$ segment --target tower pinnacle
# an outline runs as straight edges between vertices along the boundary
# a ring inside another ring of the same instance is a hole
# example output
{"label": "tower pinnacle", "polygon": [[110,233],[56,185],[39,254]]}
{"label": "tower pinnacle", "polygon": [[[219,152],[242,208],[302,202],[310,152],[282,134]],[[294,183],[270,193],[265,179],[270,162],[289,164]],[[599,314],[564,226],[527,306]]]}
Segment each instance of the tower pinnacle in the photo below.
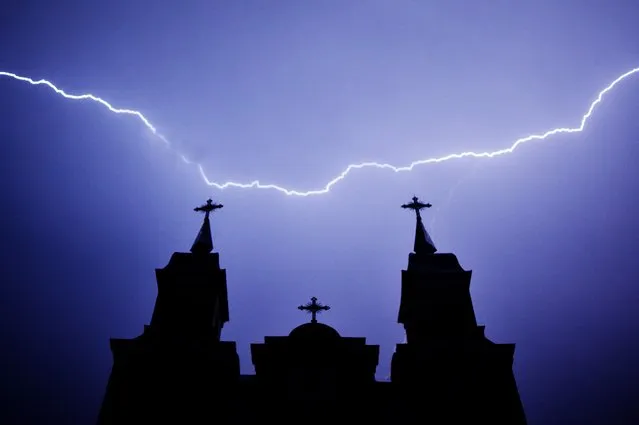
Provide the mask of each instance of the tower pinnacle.
{"label": "tower pinnacle", "polygon": [[204,221],[190,251],[195,254],[207,254],[213,251],[213,247],[209,216],[211,212],[223,207],[223,205],[215,203],[209,198],[204,205],[194,208],[194,212],[204,212],[205,214]]}
{"label": "tower pinnacle", "polygon": [[401,205],[402,208],[414,210],[416,214],[416,229],[414,245],[414,252],[417,254],[434,254],[437,250],[430,236],[424,227],[420,213],[421,209],[433,207],[430,203],[421,203],[418,198],[414,196],[411,203]]}

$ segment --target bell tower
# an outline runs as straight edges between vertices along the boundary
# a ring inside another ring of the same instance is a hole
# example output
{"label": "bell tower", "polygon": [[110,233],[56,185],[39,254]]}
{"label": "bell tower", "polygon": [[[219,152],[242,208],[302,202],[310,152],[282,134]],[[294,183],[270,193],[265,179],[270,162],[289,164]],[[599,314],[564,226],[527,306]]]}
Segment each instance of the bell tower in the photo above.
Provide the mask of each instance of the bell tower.
{"label": "bell tower", "polygon": [[420,211],[432,205],[419,202],[414,196],[411,203],[402,205],[402,209],[412,209],[416,215],[416,227],[413,253],[409,253],[409,262],[407,270],[402,271],[402,288],[398,322],[404,325],[408,342],[418,343],[445,338],[462,337],[477,330],[477,324],[470,294],[470,284],[472,271],[463,270],[454,254],[439,254],[430,236],[424,227]]}
{"label": "bell tower", "polygon": [[424,227],[420,211],[432,206],[428,203],[422,203],[414,196],[412,202],[401,206],[416,213],[416,227],[414,249],[409,255],[408,268],[402,271],[401,297],[397,322],[403,325],[406,333],[406,344],[398,344],[391,365],[391,380],[398,389],[398,396],[404,412],[409,416],[433,420],[440,424],[455,424],[470,421],[506,425],[524,425],[526,420],[512,369],[515,344],[496,344],[484,336],[484,326],[478,326],[470,294],[471,272],[463,269],[453,253],[438,253],[430,236]]}
{"label": "bell tower", "polygon": [[194,211],[204,213],[204,221],[189,253],[174,253],[166,267],[156,270],[158,293],[150,326],[158,332],[169,335],[194,335],[211,334],[218,342],[224,325],[229,319],[226,274],[226,270],[219,268],[219,254],[213,251],[209,214],[222,208],[221,204],[213,203],[210,198],[206,204],[195,208]]}
{"label": "bell tower", "polygon": [[142,335],[132,339],[111,339],[110,344],[113,357],[113,366],[98,419],[98,425],[115,424],[119,425],[163,422],[184,423],[209,423],[225,419],[232,414],[228,400],[232,399],[239,376],[239,362],[235,342],[221,341],[221,330],[229,318],[226,271],[219,266],[219,254],[213,251],[209,214],[223,207],[208,200],[205,205],[195,208],[196,212],[204,212],[204,221],[189,253],[175,252],[166,267],[156,270],[158,292],[150,324],[145,326]]}

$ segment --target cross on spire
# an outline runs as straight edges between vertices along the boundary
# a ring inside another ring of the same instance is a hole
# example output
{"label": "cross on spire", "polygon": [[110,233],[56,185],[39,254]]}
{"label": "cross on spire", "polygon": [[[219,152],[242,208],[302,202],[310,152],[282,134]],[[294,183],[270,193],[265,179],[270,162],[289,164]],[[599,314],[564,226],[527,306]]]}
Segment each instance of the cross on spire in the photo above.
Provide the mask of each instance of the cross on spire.
{"label": "cross on spire", "polygon": [[424,203],[420,202],[417,196],[413,196],[411,203],[400,205],[404,209],[410,209],[415,211],[417,220],[414,247],[414,252],[417,254],[434,254],[437,250],[430,236],[424,227],[420,211],[425,208],[430,208],[433,206],[429,203]]}
{"label": "cross on spire", "polygon": [[196,212],[204,212],[205,214],[205,219],[208,219],[210,212],[223,208],[222,204],[213,203],[212,199],[209,198],[206,202],[206,204],[194,208],[195,213]]}
{"label": "cross on spire", "polygon": [[194,208],[194,212],[204,212],[205,214],[204,221],[198,234],[191,248],[191,253],[206,254],[212,252],[213,248],[210,226],[209,216],[212,211],[223,208],[222,204],[213,203],[212,199],[208,199],[205,205]]}
{"label": "cross on spire", "polygon": [[407,204],[403,204],[401,207],[405,209],[411,209],[415,211],[417,217],[421,218],[420,211],[425,208],[430,208],[433,206],[429,203],[425,203],[420,202],[417,196],[413,196],[412,201],[412,202]]}
{"label": "cross on spire", "polygon": [[312,318],[311,323],[317,323],[316,315],[324,311],[330,310],[330,306],[326,305],[326,306],[321,304],[317,302],[317,297],[312,297],[310,302],[304,305],[297,306],[300,311],[306,311],[312,314]]}

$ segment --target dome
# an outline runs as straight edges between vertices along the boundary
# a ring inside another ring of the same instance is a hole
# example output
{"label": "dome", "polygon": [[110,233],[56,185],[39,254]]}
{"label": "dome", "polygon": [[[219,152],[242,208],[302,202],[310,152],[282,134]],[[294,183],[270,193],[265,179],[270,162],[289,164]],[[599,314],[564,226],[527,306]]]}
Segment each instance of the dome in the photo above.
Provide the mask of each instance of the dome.
{"label": "dome", "polygon": [[328,342],[340,339],[341,337],[339,333],[333,327],[320,323],[306,323],[297,327],[290,332],[289,338],[299,341],[312,341],[316,342],[320,341],[324,342],[324,341]]}

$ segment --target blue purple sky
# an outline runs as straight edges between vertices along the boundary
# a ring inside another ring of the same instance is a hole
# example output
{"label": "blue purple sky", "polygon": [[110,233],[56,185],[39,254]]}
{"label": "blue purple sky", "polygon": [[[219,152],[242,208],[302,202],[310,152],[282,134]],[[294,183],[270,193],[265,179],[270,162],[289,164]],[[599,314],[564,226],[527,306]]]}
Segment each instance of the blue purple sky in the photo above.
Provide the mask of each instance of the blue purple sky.
{"label": "blue purple sky", "polygon": [[[308,319],[295,308],[313,295],[333,308],[320,318],[347,336],[364,336],[381,347],[379,377],[387,376],[394,345],[404,339],[397,317],[401,270],[413,245],[414,217],[398,207],[415,194],[434,205],[424,219],[440,252],[455,252],[464,268],[474,270],[471,289],[478,318],[493,341],[517,343],[515,372],[530,424],[630,424],[639,421],[633,393],[639,392],[639,370],[634,359],[639,347],[639,292],[636,263],[639,240],[637,213],[639,142],[639,75],[626,79],[605,97],[583,133],[557,136],[494,159],[465,159],[418,167],[408,174],[372,169],[355,171],[326,195],[303,198],[266,190],[212,189],[134,117],[115,115],[95,103],[66,100],[47,89],[0,76],[0,131],[3,219],[0,224],[3,274],[0,292],[2,402],[0,424],[58,423],[85,424],[95,420],[111,366],[109,337],[135,337],[150,319],[156,292],[153,268],[165,266],[172,252],[188,250],[202,219],[191,210],[210,196],[226,205],[213,219],[214,240],[228,274],[231,317],[223,338],[237,341],[244,373],[252,373],[249,344],[269,335],[281,335]],[[302,190],[320,188],[351,163],[369,160],[404,165],[414,160],[470,150],[484,151],[504,148],[520,137],[564,126],[576,127],[598,92],[623,73],[639,65],[638,9],[632,0],[440,1],[183,1],[165,5],[148,1],[4,1],[0,11],[0,70],[49,81],[72,93],[96,93],[116,106],[141,110],[183,155],[202,164],[211,180],[249,182],[256,179]]]}

